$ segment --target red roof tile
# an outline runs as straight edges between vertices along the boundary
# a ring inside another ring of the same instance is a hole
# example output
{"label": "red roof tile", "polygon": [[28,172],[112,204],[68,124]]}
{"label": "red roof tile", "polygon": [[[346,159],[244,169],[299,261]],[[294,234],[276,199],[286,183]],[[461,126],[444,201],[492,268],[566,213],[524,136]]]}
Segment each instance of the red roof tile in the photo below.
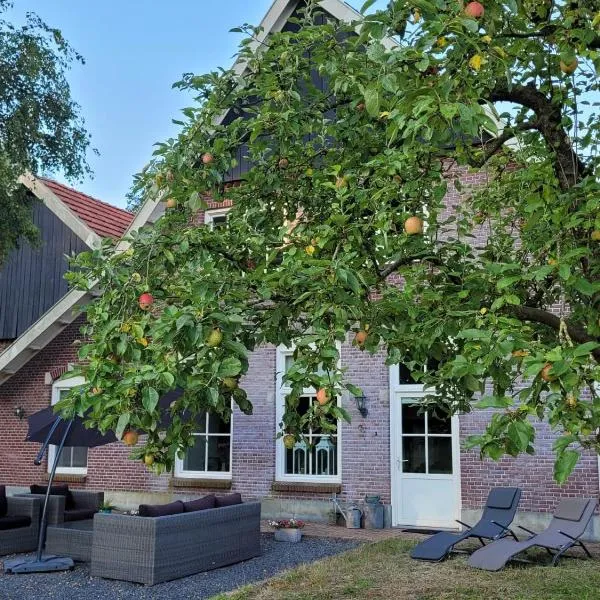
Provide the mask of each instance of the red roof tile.
{"label": "red roof tile", "polygon": [[91,229],[97,234],[102,237],[120,238],[128,228],[134,217],[130,212],[106,203],[50,179],[40,178],[45,185],[78,217]]}

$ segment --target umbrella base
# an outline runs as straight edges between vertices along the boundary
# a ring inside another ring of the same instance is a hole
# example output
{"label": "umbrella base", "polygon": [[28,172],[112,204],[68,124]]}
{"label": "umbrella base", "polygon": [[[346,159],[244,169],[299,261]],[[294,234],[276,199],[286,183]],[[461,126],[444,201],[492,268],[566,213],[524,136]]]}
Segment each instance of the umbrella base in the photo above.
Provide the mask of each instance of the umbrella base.
{"label": "umbrella base", "polygon": [[74,569],[74,562],[70,557],[51,556],[44,556],[41,560],[16,558],[4,562],[4,572],[8,574],[41,573],[62,571]]}

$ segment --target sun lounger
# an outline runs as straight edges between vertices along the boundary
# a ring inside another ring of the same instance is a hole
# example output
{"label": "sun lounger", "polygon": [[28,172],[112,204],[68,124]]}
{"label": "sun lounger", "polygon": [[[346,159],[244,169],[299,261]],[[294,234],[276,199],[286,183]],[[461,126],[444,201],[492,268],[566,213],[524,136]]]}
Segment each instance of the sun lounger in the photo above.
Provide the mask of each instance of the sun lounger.
{"label": "sun lounger", "polygon": [[556,565],[559,559],[566,551],[575,546],[580,546],[590,558],[591,554],[580,539],[593,515],[597,503],[596,499],[566,499],[561,501],[556,510],[550,524],[546,530],[537,534],[523,527],[519,527],[532,535],[527,540],[517,541],[506,539],[499,540],[476,551],[469,557],[469,566],[490,571],[496,571],[504,567],[506,563],[518,554],[531,547],[538,547],[545,548],[552,557],[552,565]]}
{"label": "sun lounger", "polygon": [[516,537],[509,527],[514,518],[521,494],[521,489],[511,487],[509,488],[495,488],[490,491],[482,516],[478,523],[472,527],[460,521],[457,521],[468,529],[460,533],[440,532],[416,546],[411,553],[412,558],[421,560],[440,561],[447,557],[453,551],[456,544],[468,538],[476,538],[485,546],[484,540],[497,540],[508,535]]}

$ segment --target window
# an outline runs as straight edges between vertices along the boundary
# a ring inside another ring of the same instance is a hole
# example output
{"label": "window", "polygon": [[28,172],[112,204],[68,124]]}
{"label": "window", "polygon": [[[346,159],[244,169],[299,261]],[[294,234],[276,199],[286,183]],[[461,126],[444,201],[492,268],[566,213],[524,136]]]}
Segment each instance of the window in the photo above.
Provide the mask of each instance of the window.
{"label": "window", "polygon": [[225,226],[227,222],[227,214],[231,208],[228,208],[209,210],[206,211],[204,217],[206,225],[212,229]]}
{"label": "window", "polygon": [[195,445],[187,450],[184,457],[176,460],[175,473],[177,477],[231,479],[231,417],[228,423],[222,420],[219,416],[211,413],[207,413],[200,419],[198,430],[194,433]]}
{"label": "window", "polygon": [[[310,482],[339,482],[341,478],[341,445],[339,425],[338,421],[335,432],[324,434],[318,429],[309,429],[304,432],[306,438],[297,442],[293,448],[286,448],[281,437],[277,439],[276,451],[277,467],[277,479],[283,481]],[[285,398],[291,390],[283,385],[283,374],[293,365],[293,349],[281,347],[277,353],[277,430],[282,419],[285,407]],[[300,399],[298,409],[301,414],[305,413],[316,400],[316,390],[308,387]]]}
{"label": "window", "polygon": [[[83,475],[87,474],[87,461],[88,451],[87,447],[70,447],[64,446],[58,462],[56,473],[64,474]],[[52,393],[51,404],[54,405],[61,399],[65,397],[71,390],[84,384],[84,379],[80,376],[62,381],[58,381],[53,384]],[[48,455],[48,470],[50,471],[54,461],[57,447],[50,444]]]}
{"label": "window", "polygon": [[416,404],[420,400],[416,398],[402,398],[402,469],[404,473],[453,474],[452,453],[452,437],[451,418],[447,416],[437,416],[421,410]]}

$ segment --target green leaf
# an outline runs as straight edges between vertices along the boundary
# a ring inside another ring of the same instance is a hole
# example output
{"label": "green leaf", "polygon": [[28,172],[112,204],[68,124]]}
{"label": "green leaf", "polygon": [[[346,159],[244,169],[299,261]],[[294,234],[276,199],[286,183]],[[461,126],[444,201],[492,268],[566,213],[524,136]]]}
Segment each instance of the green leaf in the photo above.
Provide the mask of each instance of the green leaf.
{"label": "green leaf", "polygon": [[590,341],[580,345],[576,347],[573,353],[573,357],[580,357],[589,354],[593,351],[600,347],[600,343]]}
{"label": "green leaf", "polygon": [[527,448],[533,439],[534,431],[533,427],[527,421],[512,421],[507,428],[507,435],[510,440],[516,447],[519,451],[524,452]]}
{"label": "green leaf", "polygon": [[560,484],[564,484],[575,467],[580,457],[580,452],[573,450],[566,450],[559,454],[554,465],[554,479]]}
{"label": "green leaf", "polygon": [[367,0],[362,6],[360,10],[361,14],[365,14],[368,9],[377,1],[375,0]]}
{"label": "green leaf", "polygon": [[503,409],[512,406],[513,402],[512,398],[505,396],[484,396],[481,400],[473,405],[475,408],[482,409],[495,408],[499,409]]}
{"label": "green leaf", "polygon": [[115,431],[115,435],[117,439],[121,439],[125,430],[130,422],[131,414],[128,412],[122,413],[119,417]]}
{"label": "green leaf", "polygon": [[514,276],[506,277],[499,280],[497,284],[497,288],[500,290],[504,289],[511,286],[518,281],[522,279],[521,275],[516,275]]}
{"label": "green leaf", "polygon": [[157,391],[152,387],[148,387],[143,389],[142,396],[142,404],[145,410],[149,413],[153,412],[158,404],[159,400],[159,395]]}
{"label": "green leaf", "polygon": [[375,118],[379,116],[380,110],[380,98],[379,89],[375,87],[370,87],[365,89],[364,93],[365,105],[367,111],[370,116]]}
{"label": "green leaf", "polygon": [[174,384],[175,378],[172,373],[167,372],[163,372],[162,374],[161,372],[161,377],[165,384],[169,387],[170,387]]}
{"label": "green leaf", "polygon": [[225,377],[234,377],[238,375],[241,371],[242,366],[241,362],[238,358],[232,357],[228,357],[222,361],[219,367],[218,376],[222,378]]}

